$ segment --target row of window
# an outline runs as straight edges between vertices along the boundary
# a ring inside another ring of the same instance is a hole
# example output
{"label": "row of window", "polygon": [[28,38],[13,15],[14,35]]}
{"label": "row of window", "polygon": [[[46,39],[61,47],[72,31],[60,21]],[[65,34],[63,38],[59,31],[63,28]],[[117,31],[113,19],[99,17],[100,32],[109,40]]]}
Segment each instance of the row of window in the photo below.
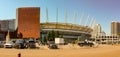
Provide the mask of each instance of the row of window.
{"label": "row of window", "polygon": [[95,38],[118,38],[118,36],[98,36]]}

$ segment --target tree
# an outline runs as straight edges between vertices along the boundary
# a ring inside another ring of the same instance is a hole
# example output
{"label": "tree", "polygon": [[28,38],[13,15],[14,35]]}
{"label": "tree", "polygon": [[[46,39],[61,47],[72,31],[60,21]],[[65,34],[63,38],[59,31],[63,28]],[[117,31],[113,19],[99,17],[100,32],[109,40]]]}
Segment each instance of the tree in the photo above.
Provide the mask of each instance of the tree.
{"label": "tree", "polygon": [[54,30],[53,30],[49,32],[48,35],[48,41],[52,41],[55,40],[55,34]]}
{"label": "tree", "polygon": [[56,31],[55,33],[55,37],[59,37],[59,31]]}
{"label": "tree", "polygon": [[43,42],[47,43],[47,38],[44,36]]}

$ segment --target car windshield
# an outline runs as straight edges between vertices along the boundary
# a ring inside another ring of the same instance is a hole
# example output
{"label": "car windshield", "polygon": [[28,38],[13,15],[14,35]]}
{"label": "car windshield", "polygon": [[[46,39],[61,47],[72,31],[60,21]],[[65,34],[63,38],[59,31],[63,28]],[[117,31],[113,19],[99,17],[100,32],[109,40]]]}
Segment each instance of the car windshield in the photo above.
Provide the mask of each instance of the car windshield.
{"label": "car windshield", "polygon": [[6,43],[13,44],[13,42],[11,41],[9,41]]}
{"label": "car windshield", "polygon": [[55,42],[54,41],[50,41],[50,44],[55,44]]}
{"label": "car windshield", "polygon": [[16,40],[16,43],[24,43],[24,40]]}
{"label": "car windshield", "polygon": [[29,43],[35,43],[35,41],[29,41]]}
{"label": "car windshield", "polygon": [[35,43],[35,41],[36,40],[32,39],[27,40],[30,42],[28,43]]}

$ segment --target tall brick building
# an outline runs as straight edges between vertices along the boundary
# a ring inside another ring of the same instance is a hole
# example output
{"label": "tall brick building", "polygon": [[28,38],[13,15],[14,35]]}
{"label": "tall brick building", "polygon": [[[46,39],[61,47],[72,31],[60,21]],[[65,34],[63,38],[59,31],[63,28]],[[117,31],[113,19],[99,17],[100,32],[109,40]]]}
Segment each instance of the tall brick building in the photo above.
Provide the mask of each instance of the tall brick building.
{"label": "tall brick building", "polygon": [[21,34],[22,36],[22,38],[39,38],[40,36],[40,7],[21,7],[23,8],[18,8],[16,12],[17,16],[16,30],[17,29],[18,30],[18,34]]}

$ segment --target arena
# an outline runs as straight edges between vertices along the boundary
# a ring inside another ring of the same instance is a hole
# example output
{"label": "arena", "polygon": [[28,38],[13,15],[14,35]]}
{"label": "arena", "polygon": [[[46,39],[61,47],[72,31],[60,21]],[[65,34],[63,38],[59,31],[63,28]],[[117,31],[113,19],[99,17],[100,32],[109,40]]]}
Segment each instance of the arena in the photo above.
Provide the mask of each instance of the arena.
{"label": "arena", "polygon": [[58,31],[59,32],[59,36],[62,36],[65,40],[66,38],[68,42],[71,42],[71,40],[77,40],[79,37],[79,39],[82,38],[83,40],[92,36],[91,35],[90,32],[91,34],[92,30],[91,28],[87,26],[83,26],[75,24],[65,23],[51,22],[46,22],[44,23],[40,23],[41,27],[41,38],[45,38],[49,32],[53,30],[53,31],[57,32]]}

